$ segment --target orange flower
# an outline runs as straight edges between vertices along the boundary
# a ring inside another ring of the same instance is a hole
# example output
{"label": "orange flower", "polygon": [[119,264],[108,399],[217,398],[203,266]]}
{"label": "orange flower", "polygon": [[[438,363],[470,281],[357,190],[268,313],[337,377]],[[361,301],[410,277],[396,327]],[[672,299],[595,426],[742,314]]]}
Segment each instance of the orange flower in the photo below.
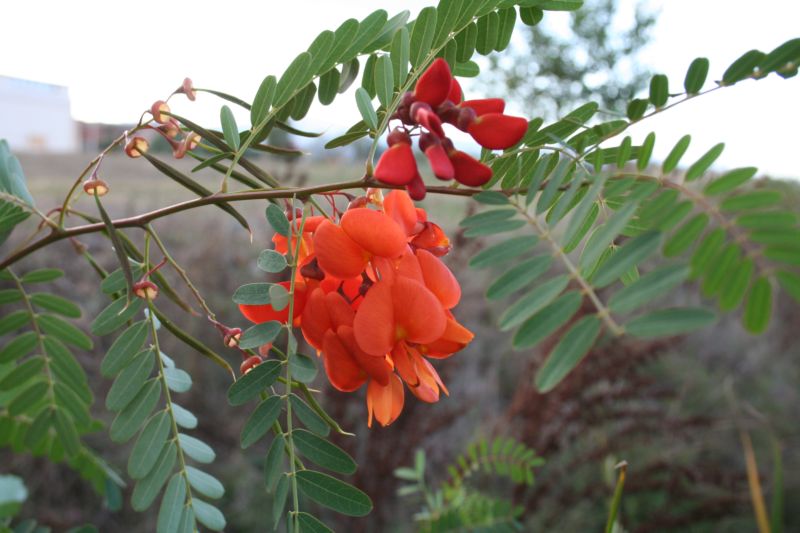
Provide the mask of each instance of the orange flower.
{"label": "orange flower", "polygon": [[[382,200],[380,194],[373,194],[368,202],[355,200],[337,223],[320,217],[308,218],[300,242],[302,267],[296,282],[294,324],[300,327],[304,338],[322,359],[325,372],[332,386],[341,392],[354,392],[367,383],[368,426],[375,420],[385,427],[400,415],[404,401],[404,383],[416,398],[426,402],[436,402],[447,390],[440,377],[427,358],[445,358],[462,349],[472,340],[473,334],[454,319],[451,310],[460,302],[461,290],[457,280],[440,258],[450,250],[450,241],[439,226],[429,221],[425,210],[415,207],[407,192],[393,191]],[[289,310],[275,311],[270,305],[244,306],[240,309],[247,318],[258,323],[270,320],[287,321]],[[273,240],[276,250],[283,252],[289,245],[288,238],[276,236]],[[363,207],[370,204],[380,208]]]}

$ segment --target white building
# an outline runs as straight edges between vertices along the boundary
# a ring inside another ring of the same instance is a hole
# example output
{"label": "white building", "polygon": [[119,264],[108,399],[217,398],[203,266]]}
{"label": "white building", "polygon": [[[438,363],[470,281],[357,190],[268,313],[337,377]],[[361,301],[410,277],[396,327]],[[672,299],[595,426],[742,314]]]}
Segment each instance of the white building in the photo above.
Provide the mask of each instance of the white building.
{"label": "white building", "polygon": [[12,151],[27,152],[69,153],[78,151],[80,146],[78,127],[71,116],[68,91],[66,87],[8,77],[0,76],[0,139],[6,139]]}

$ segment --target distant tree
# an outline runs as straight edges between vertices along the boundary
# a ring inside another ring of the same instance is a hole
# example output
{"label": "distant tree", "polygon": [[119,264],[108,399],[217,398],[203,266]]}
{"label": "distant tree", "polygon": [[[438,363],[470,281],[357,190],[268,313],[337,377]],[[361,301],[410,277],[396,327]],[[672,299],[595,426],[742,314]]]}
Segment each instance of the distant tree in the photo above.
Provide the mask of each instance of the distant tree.
{"label": "distant tree", "polygon": [[637,5],[632,23],[626,28],[620,26],[623,16],[617,0],[586,0],[581,9],[570,13],[570,20],[567,33],[547,24],[520,26],[526,42],[522,45],[512,41],[509,53],[489,56],[490,64],[489,85],[494,88],[504,87],[510,99],[523,106],[526,112],[551,119],[588,100],[595,100],[607,109],[622,110],[629,99],[646,84],[649,73],[637,60],[638,53],[649,42],[657,14],[641,3]]}

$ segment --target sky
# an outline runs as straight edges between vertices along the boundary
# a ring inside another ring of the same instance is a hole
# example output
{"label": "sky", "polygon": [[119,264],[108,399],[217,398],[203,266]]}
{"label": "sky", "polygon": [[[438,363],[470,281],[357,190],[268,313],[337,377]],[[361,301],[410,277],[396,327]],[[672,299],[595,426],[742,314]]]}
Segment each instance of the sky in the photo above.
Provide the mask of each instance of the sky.
{"label": "sky", "polygon": [[[390,0],[379,4],[372,0],[225,1],[195,0],[191,2],[140,0],[134,2],[29,0],[4,4],[5,25],[0,33],[0,75],[68,86],[74,118],[85,122],[132,123],[155,100],[166,97],[188,75],[197,86],[218,89],[251,100],[265,74],[278,74],[324,29],[334,29],[349,16],[361,19],[379,6],[393,14],[407,8],[413,15],[435,0]],[[680,136],[692,134],[692,143],[684,161],[698,157],[717,142],[726,142],[726,150],[717,162],[721,169],[752,165],[775,177],[800,177],[797,127],[800,122],[800,76],[786,81],[774,75],[757,82],[747,81],[678,106],[628,130],[636,143],[652,130],[659,132],[654,157],[663,158]],[[741,0],[651,0],[647,3],[659,12],[652,42],[639,57],[653,71],[669,75],[671,89],[680,90],[687,65],[698,55],[710,58],[709,81],[720,78],[727,65],[752,47],[767,52],[790,38],[800,37],[800,0],[763,0],[757,3]],[[335,133],[360,119],[351,95],[344,95],[327,108],[316,103],[302,127]],[[175,100],[174,111],[216,126],[221,101],[204,95],[194,103]],[[548,13],[546,17],[554,27],[565,22],[566,13]],[[620,0],[622,13],[631,12],[636,0]],[[240,114],[240,123],[247,124],[246,114]]]}

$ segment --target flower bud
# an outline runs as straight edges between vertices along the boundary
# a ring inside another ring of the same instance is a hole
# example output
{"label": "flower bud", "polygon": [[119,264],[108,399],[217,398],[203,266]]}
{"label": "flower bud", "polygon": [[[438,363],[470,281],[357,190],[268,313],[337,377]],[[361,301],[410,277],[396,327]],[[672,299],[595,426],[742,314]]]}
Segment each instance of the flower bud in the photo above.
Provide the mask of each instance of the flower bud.
{"label": "flower bud", "polygon": [[137,158],[148,151],[149,147],[149,143],[144,137],[136,136],[131,139],[128,143],[125,148],[125,152],[129,157],[133,158]]}
{"label": "flower bud", "polygon": [[469,128],[472,123],[476,120],[477,114],[475,110],[469,107],[464,107],[460,109],[455,125],[461,130],[466,132]]}
{"label": "flower bud", "polygon": [[103,196],[108,193],[109,189],[108,185],[104,181],[99,179],[95,177],[88,180],[84,182],[83,187],[84,190],[87,194],[92,195]]}
{"label": "flower bud", "polygon": [[257,355],[249,357],[241,363],[240,368],[240,374],[245,375],[262,362],[262,358]]}
{"label": "flower bud", "polygon": [[138,282],[133,285],[134,294],[139,298],[149,301],[153,301],[157,296],[159,291],[157,286],[152,282],[148,280],[143,280]]}
{"label": "flower bud", "polygon": [[226,346],[230,348],[233,348],[237,346],[241,337],[242,332],[241,328],[230,328],[223,337],[223,341]]}
{"label": "flower bud", "polygon": [[400,143],[411,144],[411,139],[408,133],[404,129],[396,128],[391,131],[387,137],[387,143],[390,147],[396,144]]}
{"label": "flower bud", "polygon": [[166,102],[162,100],[157,100],[159,101],[154,102],[150,109],[150,111],[155,121],[161,124],[164,124],[168,123],[170,117],[163,114],[165,112],[170,112],[170,108]]}
{"label": "flower bud", "polygon": [[196,101],[196,92],[194,89],[193,84],[191,78],[185,78],[179,91],[184,93],[190,101]]}

